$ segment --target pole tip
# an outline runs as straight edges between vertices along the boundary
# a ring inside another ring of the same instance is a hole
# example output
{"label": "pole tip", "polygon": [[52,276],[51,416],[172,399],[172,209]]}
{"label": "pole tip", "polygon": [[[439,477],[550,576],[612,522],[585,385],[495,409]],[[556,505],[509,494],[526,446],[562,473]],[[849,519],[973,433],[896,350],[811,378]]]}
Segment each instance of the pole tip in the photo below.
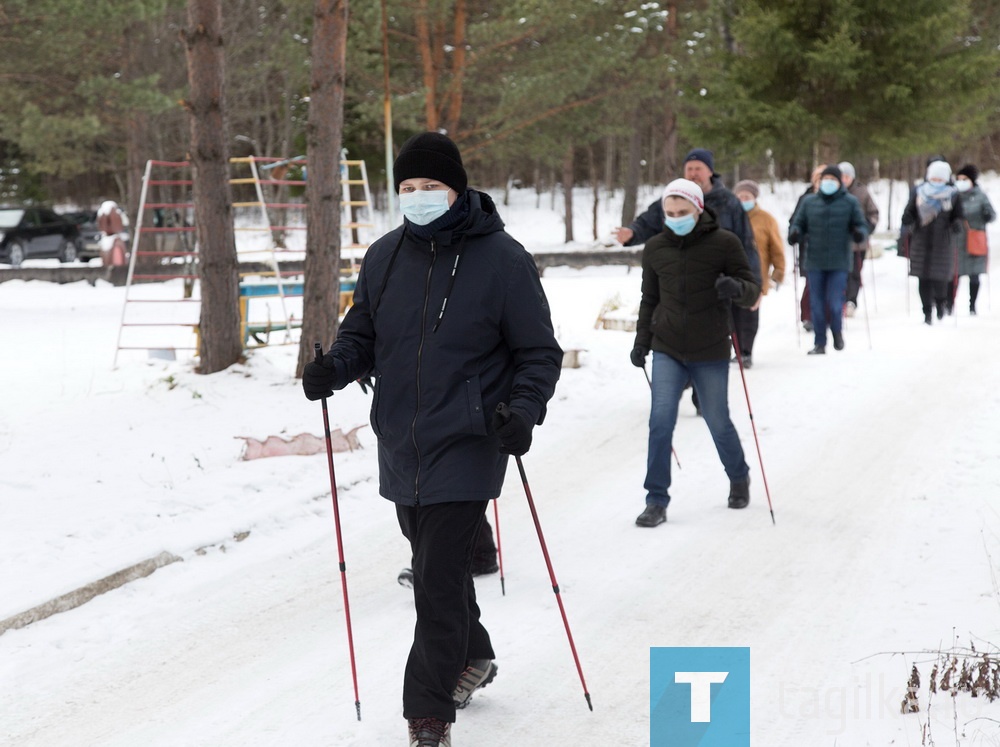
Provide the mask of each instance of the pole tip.
{"label": "pole tip", "polygon": [[357,719],[360,723],[361,719],[361,710],[360,701],[356,701],[355,703],[357,715]]}
{"label": "pole tip", "polygon": [[591,697],[589,693],[585,693],[585,697],[588,707],[591,712],[593,712],[593,706],[591,701]]}

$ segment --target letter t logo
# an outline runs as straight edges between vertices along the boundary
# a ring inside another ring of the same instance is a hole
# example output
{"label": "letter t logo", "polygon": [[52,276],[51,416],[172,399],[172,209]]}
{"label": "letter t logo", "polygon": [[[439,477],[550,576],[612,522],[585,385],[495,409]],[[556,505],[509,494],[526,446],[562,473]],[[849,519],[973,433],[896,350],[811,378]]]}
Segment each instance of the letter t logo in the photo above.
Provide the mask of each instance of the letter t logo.
{"label": "letter t logo", "polygon": [[686,683],[691,685],[690,691],[691,723],[702,723],[711,722],[711,684],[725,682],[729,672],[675,672],[675,683],[681,684]]}

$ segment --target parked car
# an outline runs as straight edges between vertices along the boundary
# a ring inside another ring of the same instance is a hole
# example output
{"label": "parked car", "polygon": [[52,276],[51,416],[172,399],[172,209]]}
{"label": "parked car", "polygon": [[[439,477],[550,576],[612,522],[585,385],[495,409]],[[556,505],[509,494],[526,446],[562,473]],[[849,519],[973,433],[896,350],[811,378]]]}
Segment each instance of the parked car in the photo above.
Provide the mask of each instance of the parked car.
{"label": "parked car", "polygon": [[97,226],[97,212],[93,210],[64,212],[62,216],[72,221],[78,226],[80,233],[80,239],[78,255],[82,259],[88,259],[100,256],[100,248],[102,233]]}
{"label": "parked car", "polygon": [[57,258],[62,262],[77,261],[81,247],[80,231],[76,224],[45,207],[0,207],[0,261],[17,267],[27,258]]}

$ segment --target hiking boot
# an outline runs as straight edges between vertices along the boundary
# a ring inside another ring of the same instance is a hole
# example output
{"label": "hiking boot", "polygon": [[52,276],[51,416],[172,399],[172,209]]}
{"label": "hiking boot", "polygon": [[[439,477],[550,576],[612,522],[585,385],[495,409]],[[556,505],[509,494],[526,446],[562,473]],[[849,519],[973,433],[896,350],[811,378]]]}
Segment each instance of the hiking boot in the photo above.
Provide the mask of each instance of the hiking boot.
{"label": "hiking boot", "polygon": [[751,354],[745,354],[742,358],[742,368],[747,369],[752,368],[753,362]]}
{"label": "hiking boot", "polygon": [[833,341],[833,345],[835,350],[839,351],[844,349],[844,340],[843,336],[841,332],[832,332]]}
{"label": "hiking boot", "polygon": [[929,312],[925,312],[924,317],[924,324],[930,326],[932,325],[932,313],[928,311]]}
{"label": "hiking boot", "polygon": [[470,701],[474,692],[491,683],[497,674],[498,668],[491,659],[477,659],[469,661],[467,666],[460,676],[453,692],[453,701],[457,709],[464,709]]}
{"label": "hiking boot", "polygon": [[810,332],[814,331],[814,326],[812,322],[808,320],[803,322],[803,327],[806,332]]}
{"label": "hiking boot", "polygon": [[650,528],[666,522],[666,507],[652,504],[649,504],[637,518],[635,522],[637,526]]}
{"label": "hiking boot", "polygon": [[942,320],[945,315],[945,308],[944,304],[937,304],[936,311],[936,315],[938,320]]}
{"label": "hiking boot", "polygon": [[807,352],[807,355],[824,355],[826,351],[825,350],[825,346],[815,346],[814,348]]}
{"label": "hiking boot", "polygon": [[854,317],[857,309],[856,303],[849,301],[845,304],[844,311],[844,315],[847,317]]}
{"label": "hiking boot", "polygon": [[450,730],[452,724],[433,717],[408,719],[409,743],[410,747],[451,747]]}
{"label": "hiking boot", "polygon": [[734,509],[741,509],[746,507],[750,500],[749,486],[750,482],[749,475],[745,479],[731,482],[731,488],[728,500],[728,507]]}
{"label": "hiking boot", "polygon": [[474,558],[471,569],[471,574],[474,576],[488,575],[498,572],[499,568],[496,556],[484,558]]}

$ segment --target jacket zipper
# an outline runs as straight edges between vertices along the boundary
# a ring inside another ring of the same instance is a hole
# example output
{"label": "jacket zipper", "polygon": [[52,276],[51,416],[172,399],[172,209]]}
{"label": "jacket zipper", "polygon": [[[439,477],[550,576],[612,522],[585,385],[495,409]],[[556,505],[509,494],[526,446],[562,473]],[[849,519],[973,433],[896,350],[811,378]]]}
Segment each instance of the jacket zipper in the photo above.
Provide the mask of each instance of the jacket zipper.
{"label": "jacket zipper", "polygon": [[418,346],[416,372],[416,387],[417,403],[411,427],[411,438],[417,455],[417,466],[414,485],[415,506],[419,506],[419,483],[421,468],[421,459],[416,437],[416,425],[421,403],[420,376],[428,306],[431,281],[433,269],[436,258],[436,243],[432,238],[431,243],[431,260],[426,277],[425,288],[425,294],[421,316],[421,323],[420,342]]}

